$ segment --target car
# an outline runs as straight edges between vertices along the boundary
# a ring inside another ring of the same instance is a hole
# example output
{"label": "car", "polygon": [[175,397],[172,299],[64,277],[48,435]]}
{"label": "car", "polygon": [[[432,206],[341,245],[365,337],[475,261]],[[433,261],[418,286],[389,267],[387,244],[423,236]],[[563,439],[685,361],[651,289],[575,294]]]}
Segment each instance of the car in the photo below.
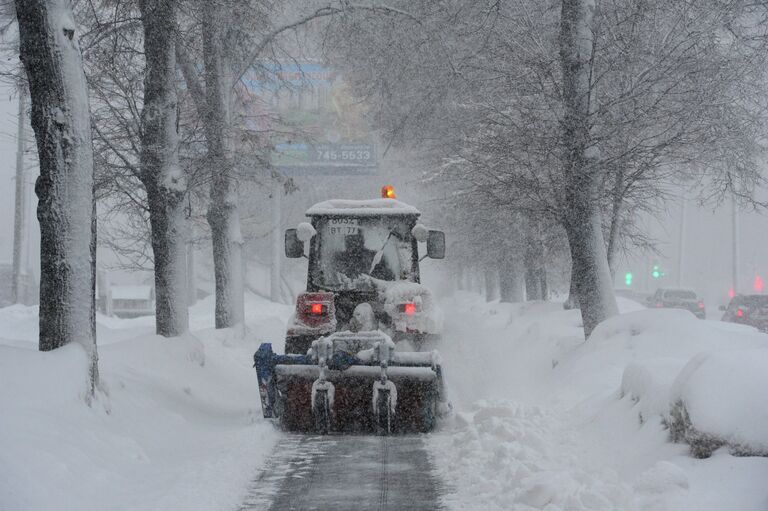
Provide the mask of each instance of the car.
{"label": "car", "polygon": [[763,332],[768,332],[768,295],[753,294],[755,295],[737,295],[732,298],[722,318],[722,321],[748,325],[754,327]]}
{"label": "car", "polygon": [[648,298],[646,302],[649,307],[656,308],[669,308],[690,310],[698,319],[705,319],[706,315],[706,310],[704,302],[698,297],[695,291],[689,289],[679,288],[659,288],[653,295]]}

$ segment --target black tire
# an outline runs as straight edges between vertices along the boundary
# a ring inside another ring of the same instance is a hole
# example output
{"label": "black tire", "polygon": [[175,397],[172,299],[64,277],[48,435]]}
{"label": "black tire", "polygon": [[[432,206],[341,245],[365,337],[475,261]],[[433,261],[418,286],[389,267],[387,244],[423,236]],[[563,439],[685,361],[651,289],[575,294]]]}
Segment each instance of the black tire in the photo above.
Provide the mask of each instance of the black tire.
{"label": "black tire", "polygon": [[375,416],[376,428],[376,433],[379,435],[389,435],[392,431],[391,411],[390,400],[391,398],[389,389],[377,389],[378,394],[376,404]]}
{"label": "black tire", "polygon": [[421,424],[420,431],[424,433],[430,432],[434,430],[436,425],[437,419],[436,403],[435,396],[431,393],[424,401],[422,405],[421,416]]}
{"label": "black tire", "polygon": [[331,416],[328,395],[327,391],[323,390],[318,390],[315,394],[315,398],[313,404],[313,411],[315,431],[317,434],[324,435],[329,434],[331,427]]}

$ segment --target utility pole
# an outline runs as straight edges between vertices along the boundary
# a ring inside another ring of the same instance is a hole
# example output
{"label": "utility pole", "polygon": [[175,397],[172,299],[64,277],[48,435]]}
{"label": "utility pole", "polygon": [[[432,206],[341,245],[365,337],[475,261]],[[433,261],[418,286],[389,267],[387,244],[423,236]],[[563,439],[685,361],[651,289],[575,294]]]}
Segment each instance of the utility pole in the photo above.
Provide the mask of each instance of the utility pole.
{"label": "utility pole", "polygon": [[282,187],[278,174],[273,174],[272,183],[272,230],[271,234],[272,250],[270,280],[270,299],[274,302],[281,302],[281,281],[280,277],[281,273],[280,269],[281,255],[281,205]]}
{"label": "utility pole", "polygon": [[738,210],[735,193],[731,195],[732,239],[732,287],[734,295],[738,294],[738,283],[739,273],[738,269],[739,255],[739,239]]}
{"label": "utility pole", "polygon": [[681,216],[679,232],[678,245],[677,272],[676,270],[676,283],[678,287],[682,287],[683,281],[683,268],[685,248],[686,219],[687,209],[687,201],[685,195],[683,195],[681,205]]}
{"label": "utility pole", "polygon": [[26,102],[26,86],[20,82],[18,87],[19,91],[16,168],[15,185],[15,203],[14,226],[13,251],[12,303],[21,303],[21,287],[23,240],[26,233],[25,226],[25,202],[24,193],[25,189],[24,174],[25,124]]}

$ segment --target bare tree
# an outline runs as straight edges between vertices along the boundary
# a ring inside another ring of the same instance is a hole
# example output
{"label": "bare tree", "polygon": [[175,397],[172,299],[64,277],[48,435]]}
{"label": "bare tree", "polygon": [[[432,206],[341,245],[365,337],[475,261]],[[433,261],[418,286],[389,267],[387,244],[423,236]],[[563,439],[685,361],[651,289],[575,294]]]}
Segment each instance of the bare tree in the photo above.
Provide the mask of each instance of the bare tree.
{"label": "bare tree", "polygon": [[237,182],[235,173],[232,113],[233,66],[229,46],[233,42],[228,27],[235,21],[231,18],[232,10],[217,2],[207,2],[203,8],[202,30],[206,101],[204,111],[206,140],[208,151],[207,159],[211,175],[210,186],[210,200],[207,219],[211,229],[215,277],[216,307],[215,318],[216,328],[234,327],[244,323],[244,305],[243,300],[244,284],[242,252],[243,246],[239,215]]}
{"label": "bare tree", "polygon": [[596,162],[598,158],[598,150],[591,139],[589,118],[591,113],[592,88],[593,20],[595,5],[593,0],[563,0],[560,25],[560,55],[562,68],[564,117],[562,121],[562,138],[565,151],[562,158],[563,172],[565,179],[565,214],[563,220],[571,249],[573,264],[572,278],[579,300],[585,335],[589,336],[598,323],[610,316],[618,313],[607,262],[606,248],[603,236],[601,212],[597,200],[600,194],[601,178]]}
{"label": "bare tree", "polygon": [[77,26],[66,0],[18,0],[15,6],[19,24],[21,58],[27,74],[32,105],[31,121],[36,137],[41,172],[35,187],[39,200],[37,212],[41,230],[40,322],[39,349],[44,352],[74,342],[81,344],[91,360],[89,375],[91,396],[98,379],[95,320],[95,205],[93,191],[93,160],[87,87],[76,32]]}
{"label": "bare tree", "polygon": [[178,151],[175,36],[176,0],[140,0],[140,7],[144,32],[144,49],[146,64],[143,103],[141,114],[141,139],[140,178],[146,190],[150,221],[153,252],[156,298],[156,329],[158,334],[168,337],[181,335],[188,330],[186,262],[186,241],[188,234],[184,200],[187,190],[187,178],[178,161]]}

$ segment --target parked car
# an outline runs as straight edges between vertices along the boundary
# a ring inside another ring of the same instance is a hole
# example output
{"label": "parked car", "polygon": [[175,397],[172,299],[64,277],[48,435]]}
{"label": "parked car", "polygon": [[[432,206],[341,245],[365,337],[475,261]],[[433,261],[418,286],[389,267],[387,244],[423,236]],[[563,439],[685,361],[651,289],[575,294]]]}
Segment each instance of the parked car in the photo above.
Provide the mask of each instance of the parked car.
{"label": "parked car", "polygon": [[690,310],[698,319],[705,319],[706,315],[706,310],[704,302],[698,297],[695,291],[689,289],[677,288],[659,288],[654,294],[647,299],[647,306],[655,308],[670,308]]}
{"label": "parked car", "polygon": [[748,325],[752,326],[763,332],[768,332],[768,295],[736,295],[731,301],[727,308],[723,307],[725,313],[722,318],[722,321],[730,322]]}

